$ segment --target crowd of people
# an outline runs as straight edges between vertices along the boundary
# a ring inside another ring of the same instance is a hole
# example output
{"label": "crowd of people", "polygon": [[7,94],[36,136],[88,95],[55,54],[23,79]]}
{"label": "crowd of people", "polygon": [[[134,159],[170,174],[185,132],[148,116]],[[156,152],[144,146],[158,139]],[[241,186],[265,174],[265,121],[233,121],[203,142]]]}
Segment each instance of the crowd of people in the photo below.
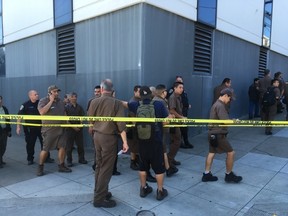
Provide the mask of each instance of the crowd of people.
{"label": "crowd of people", "polygon": [[[188,139],[188,127],[163,127],[167,122],[158,122],[152,125],[153,132],[149,139],[140,139],[138,127],[126,127],[127,122],[91,121],[89,129],[95,151],[94,163],[92,167],[95,171],[94,206],[108,208],[116,206],[116,202],[112,199],[112,195],[109,191],[109,183],[112,175],[121,175],[117,170],[118,144],[120,139],[122,144],[121,152],[130,154],[130,168],[139,171],[140,187],[139,197],[145,197],[154,190],[147,182],[157,182],[156,199],[162,201],[169,193],[164,187],[164,176],[172,178],[178,171],[177,166],[181,165],[181,161],[176,160],[177,153],[180,148],[194,148]],[[31,115],[86,116],[124,117],[127,109],[128,117],[137,117],[140,108],[153,106],[153,115],[157,118],[169,118],[186,119],[190,108],[188,96],[184,88],[184,83],[181,76],[176,76],[173,86],[168,90],[162,83],[154,87],[136,85],[133,90],[133,96],[128,102],[119,100],[115,97],[115,93],[112,81],[108,79],[103,80],[100,85],[94,87],[94,97],[89,100],[86,112],[77,102],[77,93],[73,92],[65,95],[64,100],[60,99],[59,94],[60,90],[55,84],[48,87],[48,95],[39,100],[37,90],[30,90],[28,94],[29,100],[23,103],[19,110],[18,115]],[[28,166],[34,164],[35,144],[38,137],[41,147],[37,175],[41,176],[45,174],[44,163],[53,163],[54,159],[50,158],[50,151],[58,149],[58,172],[70,173],[74,164],[72,153],[75,143],[77,150],[79,164],[87,164],[83,140],[83,129],[81,121],[65,121],[61,120],[25,120],[25,124],[18,119],[16,133],[20,136],[22,124],[25,136]],[[270,71],[265,69],[265,75],[262,79],[255,78],[253,83],[249,88],[249,119],[261,116],[262,120],[273,120],[277,112],[282,112],[283,107],[280,99],[285,95],[285,83],[281,76],[281,72],[276,73],[274,79],[270,79]],[[227,153],[226,164],[225,182],[239,183],[243,178],[235,174],[233,167],[235,153],[227,138],[228,128],[224,125],[215,125],[211,124],[208,128],[208,137],[209,149],[202,178],[202,182],[217,181],[218,177],[213,175],[211,171],[213,160],[216,153]],[[228,120],[231,103],[236,97],[229,78],[225,78],[222,83],[214,88],[214,96],[209,119]],[[5,124],[1,122],[0,133],[0,169],[4,166],[3,156],[5,152],[7,143],[7,137],[11,136],[11,127],[7,118]],[[263,102],[271,88],[275,99],[275,104],[264,106]],[[0,114],[9,114],[8,109],[2,105],[2,97],[0,97]],[[268,136],[272,134],[272,127],[266,127],[265,132]],[[72,127],[59,127],[64,124],[76,125]],[[155,178],[151,173],[151,169],[155,172]],[[48,126],[52,124],[58,124],[58,126]]]}

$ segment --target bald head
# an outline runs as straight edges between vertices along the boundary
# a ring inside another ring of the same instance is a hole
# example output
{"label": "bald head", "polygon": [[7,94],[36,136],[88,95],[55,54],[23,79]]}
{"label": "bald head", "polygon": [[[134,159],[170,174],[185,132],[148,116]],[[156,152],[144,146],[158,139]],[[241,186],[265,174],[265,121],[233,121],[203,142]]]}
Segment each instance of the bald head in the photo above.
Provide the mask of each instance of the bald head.
{"label": "bald head", "polygon": [[37,101],[39,97],[38,92],[35,90],[31,90],[28,92],[28,96],[31,101],[32,103],[33,101],[33,103]]}

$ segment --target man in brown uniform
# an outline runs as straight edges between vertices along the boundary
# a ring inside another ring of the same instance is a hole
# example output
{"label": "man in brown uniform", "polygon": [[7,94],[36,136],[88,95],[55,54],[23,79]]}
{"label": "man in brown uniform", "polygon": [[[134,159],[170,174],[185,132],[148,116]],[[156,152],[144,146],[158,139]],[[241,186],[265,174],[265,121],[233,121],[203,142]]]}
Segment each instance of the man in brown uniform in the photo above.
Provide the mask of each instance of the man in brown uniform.
{"label": "man in brown uniform", "polygon": [[[128,148],[126,134],[126,124],[123,122],[115,122],[111,121],[107,122],[92,121],[93,127],[88,128],[91,135],[94,131],[94,144],[96,152],[95,186],[94,191],[94,207],[98,207],[111,208],[116,206],[116,202],[110,199],[112,195],[108,190],[108,186],[112,175],[117,152],[118,136],[119,133],[121,137],[123,142],[123,152],[127,152]],[[113,84],[110,79],[106,79],[101,82],[101,97],[92,100],[88,112],[88,116],[97,116],[124,117],[124,107],[121,101],[116,99],[112,95],[113,88]]]}
{"label": "man in brown uniform", "polygon": [[[232,171],[233,170],[234,156],[235,152],[228,141],[226,137],[228,133],[227,127],[221,126],[211,125],[208,132],[209,146],[209,152],[206,159],[205,170],[203,174],[202,180],[203,182],[212,181],[216,181],[219,179],[211,174],[211,168],[215,154],[218,153],[227,153],[226,163],[226,167],[225,182],[232,182],[237,183],[241,181],[243,177],[235,175]],[[229,103],[231,99],[233,92],[228,88],[221,90],[219,98],[212,106],[210,112],[210,119],[225,120],[229,120],[228,112],[225,105]]]}
{"label": "man in brown uniform", "polygon": [[[64,163],[66,154],[65,148],[66,146],[66,139],[65,128],[61,127],[50,127],[44,125],[41,130],[42,135],[43,139],[43,148],[40,153],[38,170],[37,173],[38,176],[42,176],[44,173],[44,163],[47,157],[50,150],[58,149],[58,158],[59,162],[58,169],[59,172],[69,172],[73,171],[70,168],[66,167]],[[58,96],[60,90],[56,85],[52,85],[48,87],[48,96],[40,100],[38,106],[38,110],[41,115],[57,115],[61,116],[66,115],[65,111],[65,107],[64,103]],[[42,124],[61,124],[66,123],[60,120],[56,121],[48,120],[42,120]]]}
{"label": "man in brown uniform", "polygon": [[[273,79],[271,82],[272,86],[267,89],[272,88],[270,89],[274,91],[275,101],[275,102],[273,105],[266,107],[262,104],[261,113],[261,117],[263,121],[273,121],[277,113],[277,102],[279,101],[281,93],[280,94],[279,84],[279,80],[277,79]],[[265,134],[268,135],[272,135],[272,128],[271,126],[267,126],[266,128],[265,126]]]}
{"label": "man in brown uniform", "polygon": [[[179,82],[175,82],[173,86],[174,86],[174,91],[171,95],[168,100],[169,113],[175,116],[175,118],[180,118],[182,119],[187,118],[182,115],[183,105],[181,101],[181,93],[182,95],[184,89],[183,84],[184,83]],[[170,129],[171,138],[170,149],[168,154],[167,154],[170,168],[171,167],[175,167],[175,165],[180,165],[181,163],[180,162],[175,160],[175,157],[179,149],[181,142],[181,133],[180,128],[175,127]]]}

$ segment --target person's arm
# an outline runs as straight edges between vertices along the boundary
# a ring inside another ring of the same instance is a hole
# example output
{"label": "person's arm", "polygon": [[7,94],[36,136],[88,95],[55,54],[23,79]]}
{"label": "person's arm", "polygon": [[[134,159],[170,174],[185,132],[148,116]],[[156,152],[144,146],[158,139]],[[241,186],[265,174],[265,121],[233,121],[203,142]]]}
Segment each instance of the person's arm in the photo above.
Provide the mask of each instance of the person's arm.
{"label": "person's arm", "polygon": [[169,109],[169,113],[175,116],[175,118],[187,118],[181,115],[174,109]]}
{"label": "person's arm", "polygon": [[21,131],[21,126],[20,122],[21,124],[21,119],[17,119],[17,124],[16,131],[17,135],[20,135]]}
{"label": "person's arm", "polygon": [[38,110],[40,114],[41,115],[45,115],[49,110],[54,100],[55,99],[53,95],[50,94],[49,97],[49,102],[44,106],[38,109]]}
{"label": "person's arm", "polygon": [[128,144],[127,143],[127,139],[126,132],[124,129],[120,134],[123,144],[121,145],[123,145],[122,149],[123,153],[127,152],[129,148]]}

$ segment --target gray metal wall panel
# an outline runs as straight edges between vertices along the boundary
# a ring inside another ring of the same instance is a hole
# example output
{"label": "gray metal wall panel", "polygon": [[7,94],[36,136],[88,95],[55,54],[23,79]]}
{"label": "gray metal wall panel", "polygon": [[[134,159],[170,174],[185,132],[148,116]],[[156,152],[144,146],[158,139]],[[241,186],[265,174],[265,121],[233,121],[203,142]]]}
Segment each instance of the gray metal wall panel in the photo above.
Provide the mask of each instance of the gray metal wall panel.
{"label": "gray metal wall panel", "polygon": [[145,5],[144,10],[144,16],[143,21],[145,24],[143,31],[143,69],[145,76],[143,83],[151,85],[155,85],[161,83],[172,85],[176,75],[181,74],[188,84],[188,80],[191,78],[193,62],[193,48],[194,26],[193,22],[171,13],[149,5]]}
{"label": "gray metal wall panel", "polygon": [[236,96],[236,100],[232,102],[230,116],[234,118],[238,118],[242,116],[247,115],[248,109],[248,88],[252,83],[254,78],[258,77],[259,48],[259,47],[253,44],[247,42],[235,37],[226,34],[221,32],[216,31],[215,34],[214,55],[213,70],[213,87],[220,85],[222,81],[226,76],[232,80],[232,86],[235,92]]}
{"label": "gray metal wall panel", "polygon": [[82,22],[76,25],[76,35],[77,71],[79,73],[103,73],[120,70],[139,70],[141,63],[141,5],[137,5],[126,9]]}
{"label": "gray metal wall panel", "polygon": [[271,76],[274,77],[274,73],[280,71],[283,73],[282,76],[286,82],[288,79],[288,72],[287,74],[288,66],[288,61],[286,56],[281,55],[281,54],[269,51],[268,64],[267,62],[268,68],[269,68],[271,72]]}
{"label": "gray metal wall panel", "polygon": [[41,34],[5,45],[6,57],[6,77],[26,77],[48,75],[56,75],[56,42],[55,31],[51,31]]}

